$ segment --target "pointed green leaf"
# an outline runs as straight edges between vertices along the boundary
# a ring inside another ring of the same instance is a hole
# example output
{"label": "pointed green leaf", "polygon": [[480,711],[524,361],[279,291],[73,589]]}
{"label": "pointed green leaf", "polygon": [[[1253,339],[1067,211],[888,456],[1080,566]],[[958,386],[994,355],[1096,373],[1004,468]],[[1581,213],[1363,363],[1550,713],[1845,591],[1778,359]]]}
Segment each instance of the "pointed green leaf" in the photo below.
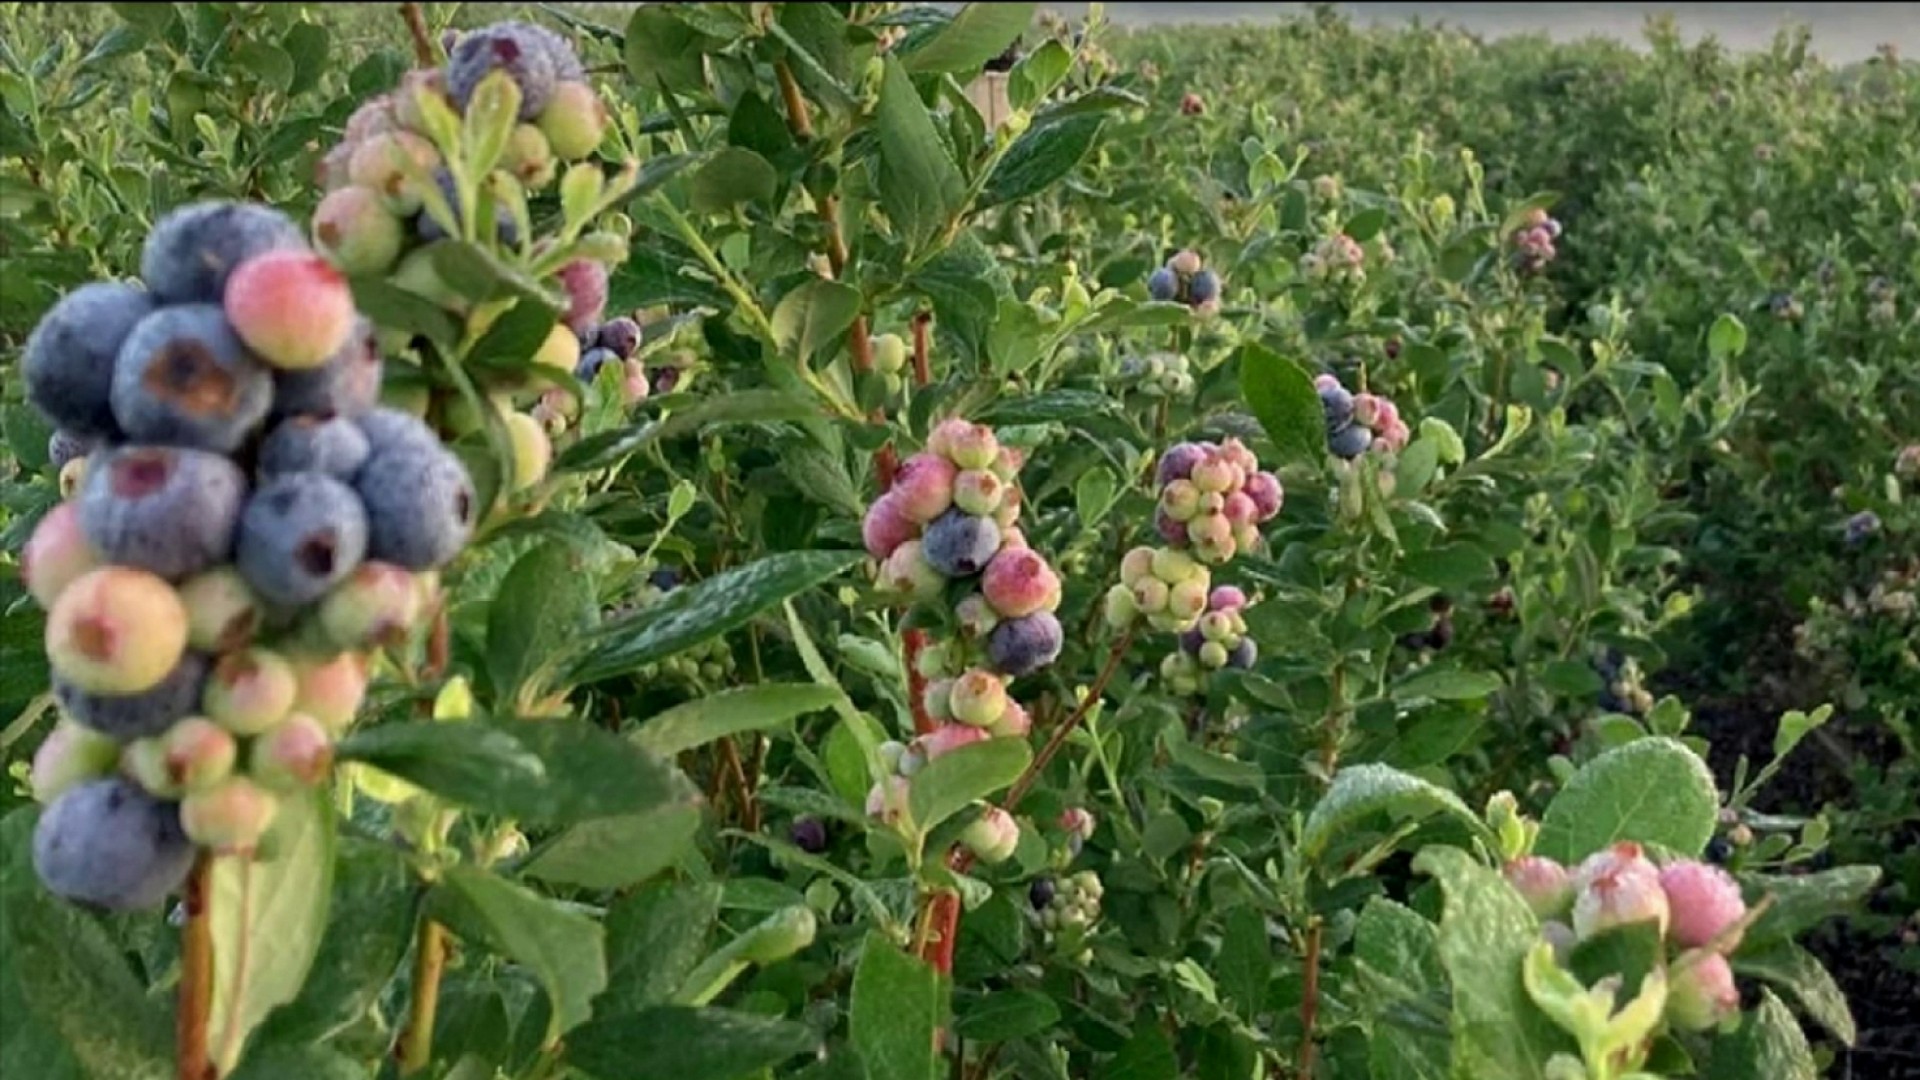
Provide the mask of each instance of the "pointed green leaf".
{"label": "pointed green leaf", "polygon": [[880,158],[879,199],[895,231],[915,250],[920,248],[944,229],[965,198],[966,184],[904,68],[891,56],[887,58],[876,117]]}
{"label": "pointed green leaf", "polygon": [[671,866],[691,847],[702,819],[698,808],[689,804],[671,804],[642,814],[594,819],[574,825],[537,851],[521,871],[525,876],[549,882],[599,890],[623,888],[643,882]]}
{"label": "pointed green leaf", "polygon": [[1319,461],[1325,454],[1325,416],[1312,379],[1299,365],[1256,343],[1247,343],[1236,352],[1242,393],[1249,409],[1280,453],[1275,466],[1293,461]]}
{"label": "pointed green leaf", "polygon": [[761,1073],[796,1056],[816,1050],[820,1039],[806,1025],[727,1009],[660,1006],[629,1015],[611,1016],[590,1022],[568,1035],[566,1062],[590,1076],[607,1080],[649,1077],[677,1080],[732,1080]]}
{"label": "pointed green leaf", "polygon": [[1105,121],[1100,114],[1085,114],[1045,126],[1032,126],[1017,139],[996,164],[979,201],[979,207],[984,208],[1020,201],[1040,193],[1067,175],[1085,159],[1097,141]]}
{"label": "pointed green leaf", "polygon": [[769,729],[809,713],[832,707],[842,695],[836,688],[814,684],[767,684],[734,688],[684,703],[645,721],[633,734],[634,740],[657,756],[665,759],[733,734]]}
{"label": "pointed green leaf", "polygon": [[1308,816],[1302,835],[1302,852],[1307,858],[1316,860],[1326,853],[1334,841],[1350,834],[1356,826],[1374,814],[1387,813],[1397,818],[1420,819],[1439,813],[1451,817],[1478,834],[1486,834],[1486,828],[1458,796],[1427,781],[1382,764],[1368,763],[1340,769],[1328,790]]}
{"label": "pointed green leaf", "polygon": [[730,146],[721,149],[706,161],[693,176],[689,185],[692,209],[704,213],[721,213],[738,204],[771,199],[780,180],[773,166],[757,152],[737,146]]}
{"label": "pointed green leaf", "polygon": [[889,1080],[936,1080],[935,1036],[942,1010],[939,977],[931,967],[897,949],[879,933],[867,936],[852,985],[849,1028],[851,1041],[866,1064],[869,1077],[885,1077]]}
{"label": "pointed green leaf", "polygon": [[1844,994],[1824,965],[1813,954],[1792,942],[1778,942],[1763,950],[1742,949],[1733,956],[1732,967],[1737,974],[1755,977],[1771,983],[1793,996],[1805,1013],[1826,1028],[1845,1046],[1854,1046],[1858,1036],[1857,1027]]}
{"label": "pointed green leaf", "polygon": [[1021,739],[989,739],[972,743],[942,755],[929,762],[914,776],[910,788],[910,812],[914,826],[925,833],[978,800],[983,799],[1011,785],[1032,760],[1032,752],[1027,742]]}
{"label": "pointed green leaf", "polygon": [[1038,5],[1025,3],[970,3],[924,44],[906,56],[907,70],[916,73],[952,72],[965,76],[979,73],[988,61],[998,56],[1027,29]]}
{"label": "pointed green leaf", "polygon": [[1543,815],[1535,852],[1570,865],[1619,840],[1659,845],[1689,857],[1698,856],[1713,833],[1717,818],[1718,800],[1713,778],[1705,763],[1682,743],[1669,738],[1651,736],[1608,751],[1584,765],[1555,797]]}
{"label": "pointed green leaf", "polygon": [[505,957],[530,970],[545,990],[551,1007],[545,1040],[549,1042],[584,1022],[591,1015],[590,1002],[607,984],[602,928],[591,919],[517,885],[473,867],[456,866],[449,869],[428,898],[429,912],[462,940]]}
{"label": "pointed green leaf", "polygon": [[804,363],[843,335],[859,314],[863,296],[858,289],[840,282],[812,277],[791,291],[779,301],[771,317],[776,343],[783,354],[793,356]]}
{"label": "pointed green leaf", "polygon": [[408,863],[398,851],[387,845],[341,837],[338,844],[328,922],[307,977],[296,999],[273,1012],[256,1036],[257,1045],[317,1043],[325,1040],[366,1016],[397,970],[411,942],[417,900]]}
{"label": "pointed green leaf", "polygon": [[1789,1010],[1771,990],[1763,990],[1761,1004],[1753,1011],[1742,1016],[1740,1027],[1734,1034],[1716,1040],[1708,1080],[1817,1080],[1819,1070],[1805,1035]]}
{"label": "pointed green leaf", "polygon": [[527,709],[550,689],[550,672],[566,647],[597,622],[593,581],[579,564],[580,552],[561,541],[551,541],[525,552],[508,571],[489,607],[486,638],[488,667],[496,701]]}

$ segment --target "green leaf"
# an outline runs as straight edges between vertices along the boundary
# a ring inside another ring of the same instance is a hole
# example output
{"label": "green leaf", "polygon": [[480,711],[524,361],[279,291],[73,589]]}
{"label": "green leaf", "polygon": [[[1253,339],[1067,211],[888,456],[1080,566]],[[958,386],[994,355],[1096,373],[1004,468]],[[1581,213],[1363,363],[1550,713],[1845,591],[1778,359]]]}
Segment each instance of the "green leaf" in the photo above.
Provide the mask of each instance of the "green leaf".
{"label": "green leaf", "polygon": [[708,952],[706,944],[718,917],[724,888],[718,883],[668,882],[647,886],[613,905],[605,920],[610,974],[606,991],[595,1004],[602,1015],[616,1015],[666,1003]]}
{"label": "green leaf", "polygon": [[1544,666],[1539,675],[1540,684],[1552,693],[1568,698],[1586,698],[1599,694],[1605,687],[1605,682],[1591,665],[1579,661],[1565,660],[1555,660]]}
{"label": "green leaf", "polygon": [[988,739],[963,746],[931,760],[914,776],[910,789],[910,812],[914,826],[924,834],[978,800],[983,799],[1011,785],[1032,760],[1032,752],[1027,742],[1020,739]]}
{"label": "green leaf", "polygon": [[446,285],[459,295],[475,303],[487,303],[509,299],[518,299],[532,305],[542,306],[557,314],[566,307],[552,292],[517,268],[502,262],[489,252],[475,245],[455,240],[442,240],[430,246],[432,267]]}
{"label": "green leaf", "polygon": [[582,440],[560,454],[556,467],[564,471],[592,471],[608,467],[654,443],[736,424],[807,420],[823,416],[818,404],[782,390],[755,388],[713,396],[676,411],[664,420],[649,420],[634,427],[604,432]]}
{"label": "green leaf", "polygon": [[969,1042],[985,1045],[1011,1041],[1039,1034],[1059,1020],[1060,1012],[1052,998],[1038,991],[1013,989],[987,993],[974,998],[963,1008],[957,1009],[954,1028],[958,1035]]}
{"label": "green leaf", "polygon": [[1736,973],[1758,978],[1774,984],[1793,996],[1805,1013],[1826,1028],[1845,1046],[1854,1046],[1858,1036],[1857,1027],[1844,994],[1831,975],[1815,956],[1792,942],[1780,941],[1761,951],[1742,949],[1733,956],[1732,965]]}
{"label": "green leaf", "polygon": [[113,3],[108,6],[131,26],[148,38],[156,38],[165,31],[176,15],[175,4],[144,3]]}
{"label": "green leaf", "polygon": [[1205,780],[1254,792],[1262,791],[1265,786],[1265,775],[1257,764],[1207,750],[1174,731],[1163,740],[1171,764],[1189,771]]}
{"label": "green leaf", "polygon": [[911,250],[919,250],[944,229],[965,198],[966,184],[906,72],[895,57],[887,57],[876,116],[880,160],[879,181],[880,201],[889,221]]}
{"label": "green leaf", "polygon": [[1476,544],[1458,542],[1408,554],[1401,562],[1401,570],[1412,581],[1446,591],[1461,591],[1476,583],[1493,580],[1497,575],[1497,570],[1491,557]]}
{"label": "green leaf", "polygon": [[1709,1080],[1816,1080],[1819,1070],[1804,1034],[1788,1009],[1772,991],[1763,989],[1761,1004],[1752,1012],[1744,1015],[1738,1031],[1715,1041]]}
{"label": "green leaf", "polygon": [[935,1036],[942,1009],[939,976],[931,967],[897,949],[881,935],[875,932],[866,938],[852,984],[849,1025],[851,1042],[866,1065],[870,1077],[892,1080],[934,1080],[936,1067]]}
{"label": "green leaf", "polygon": [[970,3],[920,47],[906,56],[906,70],[915,73],[956,73],[964,76],[978,74],[987,62],[998,56],[1027,29],[1038,5],[1021,3]]}
{"label": "green leaf", "polygon": [[582,568],[578,550],[561,541],[549,541],[524,553],[506,574],[488,610],[486,645],[488,668],[496,701],[526,709],[549,692],[551,671],[568,645],[597,622],[593,580]]}
{"label": "green leaf", "polygon": [[1708,333],[1708,345],[1710,356],[1717,360],[1737,360],[1746,350],[1748,333],[1743,323],[1731,313],[1723,313],[1715,319]]}
{"label": "green leaf", "polygon": [[314,23],[298,23],[289,29],[282,42],[282,47],[291,59],[293,70],[290,84],[287,90],[288,96],[296,96],[316,87],[327,70],[327,64],[330,36],[326,26]]}
{"label": "green leaf", "polygon": [[521,871],[525,876],[550,882],[597,890],[624,888],[644,881],[673,865],[692,845],[702,819],[698,807],[676,803],[641,814],[597,819],[575,824],[538,851]]}
{"label": "green leaf", "polygon": [[1378,235],[1387,222],[1387,211],[1385,207],[1374,207],[1360,211],[1348,220],[1343,231],[1353,240],[1359,243],[1364,243]]}
{"label": "green leaf", "polygon": [[767,684],[734,688],[683,703],[644,722],[631,736],[644,748],[663,759],[731,735],[771,728],[812,712],[832,707],[843,696],[837,689],[816,684]]}
{"label": "green leaf", "polygon": [[753,1075],[818,1048],[819,1039],[807,1025],[724,1009],[661,1005],[630,1015],[611,1016],[590,1022],[568,1035],[566,1061],[573,1067],[602,1080],[625,1080],[636,1077],[657,1077],[675,1080],[730,1080]]}
{"label": "green leaf", "polygon": [[783,552],[671,592],[665,599],[627,619],[613,621],[590,637],[586,651],[574,664],[573,676],[576,682],[591,682],[614,677],[703,642],[738,627],[770,608],[838,575],[865,558],[862,552],[842,551]]}
{"label": "green leaf", "polygon": [[729,146],[719,150],[700,167],[689,183],[691,208],[702,213],[721,213],[741,203],[768,200],[775,192],[779,178],[773,166],[757,152],[737,146]]}
{"label": "green leaf", "polygon": [[1421,438],[1405,448],[1398,456],[1394,466],[1395,494],[1404,499],[1416,496],[1423,493],[1437,471],[1440,454],[1440,444],[1433,439]]}
{"label": "green leaf", "polygon": [[1499,675],[1488,672],[1467,671],[1448,665],[1436,664],[1413,672],[1392,688],[1392,695],[1395,701],[1404,703],[1423,699],[1443,701],[1473,700],[1488,697],[1501,687]]}
{"label": "green leaf", "polygon": [[15,984],[33,1015],[30,1028],[51,1031],[83,1068],[85,1076],[135,1080],[172,1080],[170,1004],[148,999],[122,953],[95,917],[52,896],[41,887],[31,865],[32,834],[38,811],[30,806],[8,815],[3,825],[5,865],[0,877],[0,898],[4,898],[4,918],[0,920],[0,941],[4,941],[5,976]]}
{"label": "green leaf", "polygon": [[338,749],[343,760],[357,759],[459,804],[529,822],[558,823],[643,813],[684,797],[689,787],[676,771],[623,737],[574,719],[542,719],[389,724],[350,736]]}
{"label": "green leaf", "polygon": [[1522,899],[1497,872],[1478,864],[1462,850],[1431,846],[1415,857],[1414,870],[1437,878],[1446,896],[1439,932],[1440,954],[1452,982],[1453,1075],[1521,1080],[1546,1080],[1545,1063],[1554,1052],[1577,1053],[1571,1039],[1534,1006],[1521,981],[1522,962],[1538,935],[1538,922]]}
{"label": "green leaf", "polygon": [[1775,902],[1756,921],[1744,937],[1744,949],[1758,949],[1777,942],[1788,941],[1823,921],[1846,912],[1861,902],[1879,882],[1883,871],[1877,866],[1853,865],[1793,877],[1776,877],[1764,875],[1741,875],[1743,893],[1750,905],[1771,894]]}
{"label": "green leaf", "polygon": [[1117,411],[1113,399],[1108,395],[1088,390],[1060,389],[1029,396],[999,398],[977,413],[981,423],[990,422],[998,426],[1020,426],[1085,419],[1089,414],[1111,414]]}
{"label": "green leaf", "polygon": [[319,790],[282,798],[272,833],[272,858],[220,857],[212,863],[208,893],[210,933],[213,944],[213,970],[208,1045],[221,1070],[230,1070],[239,1060],[249,1035],[276,1007],[294,1000],[302,989],[326,932],[334,872],[334,813],[327,791]]}
{"label": "green leaf", "polygon": [[1486,828],[1457,795],[1420,778],[1375,762],[1341,768],[1327,791],[1308,816],[1302,835],[1302,853],[1312,861],[1322,857],[1335,840],[1346,836],[1373,814],[1388,813],[1399,819],[1421,819],[1440,812],[1461,822],[1478,835],[1486,835]]}
{"label": "green leaf", "polygon": [[430,914],[465,941],[499,954],[530,970],[545,990],[550,1006],[545,1042],[549,1043],[588,1019],[591,1000],[607,985],[603,930],[589,917],[561,907],[555,902],[484,871],[468,866],[450,867],[428,898]]}
{"label": "green leaf", "polygon": [[1569,957],[1566,966],[1583,984],[1590,986],[1611,975],[1619,975],[1622,981],[1618,1001],[1627,1001],[1639,995],[1642,979],[1662,962],[1662,942],[1659,923],[1653,920],[1644,920],[1602,931],[1578,943]]}
{"label": "green leaf", "polygon": [[1790,754],[1806,736],[1826,723],[1835,714],[1832,706],[1823,704],[1810,714],[1799,710],[1792,710],[1782,715],[1773,744],[1773,753],[1776,761]]}
{"label": "green leaf", "polygon": [[775,307],[771,319],[777,345],[782,354],[794,356],[804,364],[822,349],[839,339],[858,316],[863,299],[858,289],[844,283],[818,278],[811,278],[784,296]]}
{"label": "green leaf", "polygon": [[237,1070],[229,1075],[228,1080],[285,1080],[296,1077],[300,1080],[370,1080],[372,1074],[359,1062],[334,1050],[319,1045],[303,1046],[282,1044],[262,1047],[259,1052],[249,1055]]}
{"label": "green leaf", "polygon": [[1299,365],[1256,343],[1247,343],[1237,353],[1241,389],[1248,407],[1281,454],[1275,466],[1292,461],[1319,461],[1325,454],[1325,414],[1310,376]]}
{"label": "green leaf", "polygon": [[1569,866],[1616,841],[1627,840],[1663,846],[1688,857],[1698,856],[1712,835],[1717,818],[1718,801],[1713,778],[1704,762],[1677,740],[1651,736],[1605,752],[1582,767],[1551,802],[1542,817],[1535,851]]}
{"label": "green leaf", "polygon": [[408,863],[398,851],[388,846],[344,837],[338,841],[329,918],[307,978],[295,1000],[274,1011],[256,1035],[256,1045],[317,1043],[324,1041],[367,1015],[404,958],[411,940],[417,899]]}
{"label": "green leaf", "polygon": [[1371,992],[1361,999],[1375,1017],[1375,1036],[1369,1043],[1372,1076],[1397,1080],[1446,1080],[1452,1048],[1446,1031],[1432,1024],[1406,1021],[1408,1014],[1419,1018],[1430,1009],[1446,1010],[1452,994],[1440,952],[1437,928],[1408,907],[1377,896],[1363,907],[1355,928],[1355,959],[1363,984]]}
{"label": "green leaf", "polygon": [[1057,40],[1048,40],[1020,59],[1009,74],[1009,103],[1015,110],[1029,110],[1054,90],[1071,70],[1073,58],[1071,51]]}
{"label": "green leaf", "polygon": [[270,89],[284,91],[291,86],[295,75],[293,58],[276,45],[257,40],[244,42],[235,47],[231,55],[231,61],[234,66],[252,75]]}
{"label": "green leaf", "polygon": [[716,42],[692,28],[666,8],[654,5],[641,5],[635,9],[624,34],[623,58],[628,72],[643,88],[664,84],[669,90],[680,91],[697,89],[704,84],[704,55]]}
{"label": "green leaf", "polygon": [[1266,1005],[1268,984],[1271,976],[1272,949],[1264,915],[1257,909],[1244,905],[1231,911],[1225,919],[1215,973],[1220,991],[1226,1000],[1237,1006],[1240,1015],[1249,1025],[1254,1024]]}
{"label": "green leaf", "polygon": [[361,275],[348,279],[357,310],[382,328],[425,337],[443,348],[450,348],[459,338],[460,330],[454,317],[431,300],[396,286],[380,275]]}
{"label": "green leaf", "polygon": [[1113,1057],[1095,1074],[1100,1080],[1176,1080],[1179,1074],[1179,1062],[1173,1046],[1149,1013],[1140,1019],[1133,1033]]}
{"label": "green leaf", "polygon": [[511,371],[524,370],[532,366],[533,358],[544,345],[557,321],[556,313],[538,304],[522,304],[516,303],[493,323],[467,353],[467,363],[471,366]]}
{"label": "green leaf", "polygon": [[1031,127],[1019,137],[1000,159],[988,180],[978,205],[983,208],[1014,202],[1037,195],[1067,175],[1085,159],[1099,137],[1106,118],[1098,114],[1085,114],[1042,127]]}

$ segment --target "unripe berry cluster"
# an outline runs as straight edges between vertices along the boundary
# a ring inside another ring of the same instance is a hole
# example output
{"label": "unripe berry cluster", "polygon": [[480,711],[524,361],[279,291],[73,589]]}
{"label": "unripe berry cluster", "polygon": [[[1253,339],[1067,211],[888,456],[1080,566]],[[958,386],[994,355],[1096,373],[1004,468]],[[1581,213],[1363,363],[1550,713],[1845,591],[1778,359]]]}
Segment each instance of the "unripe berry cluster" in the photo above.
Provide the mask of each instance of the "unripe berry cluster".
{"label": "unripe berry cluster", "polygon": [[1346,390],[1335,375],[1321,373],[1314,382],[1322,402],[1329,452],[1344,460],[1352,460],[1371,447],[1380,454],[1397,453],[1411,440],[1411,432],[1394,403],[1386,397],[1369,393],[1353,394]]}
{"label": "unripe berry cluster", "polygon": [[1561,224],[1543,209],[1535,208],[1527,212],[1520,227],[1511,234],[1515,265],[1524,273],[1538,273],[1556,258],[1555,242],[1561,234]]}
{"label": "unripe berry cluster", "polygon": [[67,463],[85,470],[76,494],[41,519],[23,553],[27,589],[48,611],[45,640],[62,721],[34,761],[34,795],[49,805],[35,832],[34,866],[51,891],[76,902],[114,910],[153,906],[182,881],[198,846],[222,853],[253,853],[275,818],[278,795],[319,784],[330,771],[332,743],[351,722],[365,691],[371,652],[403,641],[437,601],[437,571],[467,543],[478,506],[463,463],[414,417],[374,407],[383,365],[339,272],[308,249],[296,225],[274,210],[249,204],[201,203],[173,211],[154,227],[141,258],[146,288],[118,283],[87,284],[55,304],[32,334],[23,360],[31,402],[90,452]]}
{"label": "unripe berry cluster", "polygon": [[1179,635],[1179,648],[1161,661],[1160,673],[1170,693],[1181,696],[1191,696],[1204,692],[1210,674],[1223,668],[1251,669],[1257,657],[1257,647],[1247,632],[1244,612],[1249,601],[1243,591],[1234,586],[1222,585],[1210,591],[1207,609],[1196,625]]}
{"label": "unripe berry cluster", "polygon": [[900,335],[889,333],[874,336],[871,340],[871,352],[874,368],[882,377],[887,394],[890,398],[899,395],[905,387],[905,373],[910,357],[908,344]]}
{"label": "unripe berry cluster", "polygon": [[1175,301],[1185,304],[1201,315],[1209,315],[1219,311],[1222,282],[1213,270],[1205,268],[1201,256],[1192,250],[1181,250],[1149,275],[1147,285],[1149,296],[1156,301]]}
{"label": "unripe berry cluster", "polygon": [[[322,158],[319,180],[328,193],[315,213],[315,241],[348,273],[381,273],[393,267],[411,247],[455,233],[469,211],[491,215],[494,239],[511,248],[521,245],[525,196],[553,184],[561,162],[583,160],[598,150],[608,124],[607,107],[589,84],[571,44],[554,32],[524,22],[504,22],[465,34],[452,43],[446,67],[409,72],[395,91],[367,101],[349,119],[342,141]],[[487,75],[504,71],[515,91],[516,122],[484,183],[483,207],[461,207],[454,177],[433,138],[433,112],[465,113]]]}
{"label": "unripe berry cluster", "polygon": [[1366,274],[1364,267],[1365,251],[1359,242],[1344,233],[1336,233],[1322,239],[1313,250],[1300,257],[1299,266],[1302,273],[1310,279],[1357,283],[1365,282]]}
{"label": "unripe berry cluster", "polygon": [[1637,660],[1607,649],[1595,662],[1595,666],[1605,683],[1598,700],[1599,707],[1608,712],[1636,715],[1643,715],[1653,707],[1653,697],[1644,685],[1644,677]]}
{"label": "unripe berry cluster", "polygon": [[1506,878],[1543,923],[1543,932],[1560,950],[1615,928],[1653,921],[1669,952],[1669,990],[1665,1017],[1678,1028],[1695,1031],[1710,1029],[1738,1008],[1739,997],[1726,956],[1738,945],[1748,911],[1739,886],[1722,868],[1684,858],[1657,867],[1636,843],[1620,842],[1593,854],[1571,870],[1546,857],[1531,855],[1514,859],[1505,866]]}
{"label": "unripe berry cluster", "polygon": [[1127,552],[1121,561],[1120,582],[1108,590],[1105,600],[1105,618],[1111,627],[1121,630],[1143,617],[1153,629],[1171,633],[1195,628],[1208,607],[1211,575],[1207,567],[1186,552],[1175,549],[1138,546]]}
{"label": "unripe berry cluster", "polygon": [[1156,482],[1160,487],[1155,526],[1162,540],[1175,549],[1190,551],[1199,561],[1211,565],[1225,564],[1238,552],[1252,550],[1260,541],[1258,526],[1278,514],[1285,495],[1275,474],[1260,470],[1256,456],[1237,439],[1229,437],[1221,443],[1180,443],[1166,450],[1156,466]]}
{"label": "unripe berry cluster", "polygon": [[1126,358],[1121,365],[1119,374],[1144,396],[1159,398],[1187,398],[1194,394],[1196,386],[1187,357],[1178,353],[1166,352]]}
{"label": "unripe berry cluster", "polygon": [[1098,874],[1091,870],[1084,870],[1059,878],[1038,878],[1029,886],[1029,901],[1033,911],[1033,919],[1040,927],[1063,942],[1079,943],[1084,941],[1101,918],[1104,889]]}

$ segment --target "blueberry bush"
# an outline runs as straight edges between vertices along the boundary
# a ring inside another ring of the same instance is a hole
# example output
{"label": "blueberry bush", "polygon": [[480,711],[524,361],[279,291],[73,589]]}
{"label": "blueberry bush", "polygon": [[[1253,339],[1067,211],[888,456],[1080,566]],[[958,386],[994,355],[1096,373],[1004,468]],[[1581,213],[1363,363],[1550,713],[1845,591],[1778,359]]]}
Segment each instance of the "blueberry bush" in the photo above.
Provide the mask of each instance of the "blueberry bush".
{"label": "blueberry bush", "polygon": [[0,1074],[68,1078],[1055,1080],[1772,1077],[1901,1076],[1917,983],[1920,387],[1920,157],[1910,137],[1920,75],[1893,55],[1834,71],[1792,33],[1745,57],[1650,26],[1647,48],[1354,27],[1325,8],[1267,27],[1124,31],[1015,4],[340,5],[0,5],[0,537],[13,572],[0,583]]}

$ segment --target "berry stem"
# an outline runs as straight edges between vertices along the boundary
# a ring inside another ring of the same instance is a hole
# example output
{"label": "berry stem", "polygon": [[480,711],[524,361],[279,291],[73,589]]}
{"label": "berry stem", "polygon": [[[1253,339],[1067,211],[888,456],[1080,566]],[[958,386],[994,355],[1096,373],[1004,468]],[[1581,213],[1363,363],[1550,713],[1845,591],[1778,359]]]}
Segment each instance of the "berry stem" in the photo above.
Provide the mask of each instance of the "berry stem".
{"label": "berry stem", "polygon": [[932,319],[931,312],[921,311],[914,316],[911,324],[912,340],[912,363],[914,374],[914,383],[916,387],[926,387],[930,382],[930,326]]}
{"label": "berry stem", "polygon": [[1311,1080],[1314,1070],[1317,1051],[1314,1035],[1318,1009],[1319,981],[1322,938],[1322,923],[1315,917],[1309,927],[1304,960],[1303,995],[1300,1009],[1302,1036],[1297,1073],[1302,1080]]}
{"label": "berry stem", "polygon": [[430,918],[423,918],[418,929],[414,962],[412,995],[406,1029],[402,1032],[399,1053],[399,1074],[404,1077],[419,1073],[431,1063],[434,1029],[447,948],[446,931]]}
{"label": "berry stem", "polygon": [[903,642],[911,711],[916,734],[929,734],[937,728],[937,723],[926,713],[923,701],[927,681],[919,672],[917,660],[929,643],[929,635],[925,630],[916,628],[903,631]]}
{"label": "berry stem", "polygon": [[438,66],[434,47],[427,29],[421,6],[418,2],[405,2],[400,5],[400,13],[407,26],[412,43],[417,64],[424,69]]}
{"label": "berry stem", "polygon": [[214,972],[210,901],[212,855],[202,853],[196,862],[187,881],[185,893],[186,922],[181,941],[181,970],[176,1017],[177,1080],[211,1080],[217,1075],[211,1061],[208,1042]]}
{"label": "berry stem", "polygon": [[808,106],[789,65],[784,60],[775,63],[775,72],[792,131],[800,141],[812,140],[814,134]]}

